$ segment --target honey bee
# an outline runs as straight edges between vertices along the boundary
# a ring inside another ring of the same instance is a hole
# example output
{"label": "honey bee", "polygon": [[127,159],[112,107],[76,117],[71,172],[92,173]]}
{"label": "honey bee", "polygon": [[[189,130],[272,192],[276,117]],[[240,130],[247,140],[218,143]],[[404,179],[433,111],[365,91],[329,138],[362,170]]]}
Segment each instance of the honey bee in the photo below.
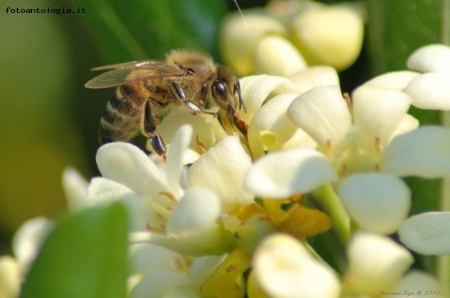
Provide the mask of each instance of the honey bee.
{"label": "honey bee", "polygon": [[242,107],[246,113],[246,108],[242,98],[239,81],[230,68],[219,64],[215,64],[210,56],[200,52],[185,50],[173,50],[167,55],[165,60],[154,60],[136,61],[99,67],[92,70],[111,70],[96,77],[86,83],[85,87],[95,89],[106,88],[118,86],[117,90],[108,103],[101,118],[99,132],[101,144],[116,141],[127,141],[136,135],[139,129],[143,135],[149,139],[151,145],[156,153],[165,159],[166,155],[166,146],[157,129],[162,114],[167,113],[174,108],[183,104],[191,110],[193,114],[202,113],[216,115],[217,113],[204,110],[206,102],[211,106],[218,106],[222,116],[226,117],[246,136],[246,124],[237,114],[237,110]]}

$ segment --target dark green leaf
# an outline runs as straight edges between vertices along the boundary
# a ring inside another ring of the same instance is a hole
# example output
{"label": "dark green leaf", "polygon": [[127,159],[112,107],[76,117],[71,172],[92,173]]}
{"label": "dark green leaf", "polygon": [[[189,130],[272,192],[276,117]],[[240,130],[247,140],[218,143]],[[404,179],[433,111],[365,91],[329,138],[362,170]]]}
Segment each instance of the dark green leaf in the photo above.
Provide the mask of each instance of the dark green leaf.
{"label": "dark green leaf", "polygon": [[398,0],[394,1],[386,0],[368,0],[367,2],[369,19],[368,30],[371,64],[374,74],[379,74],[394,70],[402,70],[406,68],[406,59],[413,51],[422,46],[428,44],[441,42],[442,21],[444,16],[443,11],[444,0]]}
{"label": "dark green leaf", "polygon": [[79,16],[84,20],[87,27],[103,55],[107,58],[108,62],[117,62],[144,59],[160,59],[170,50],[176,48],[188,48],[204,50],[217,57],[217,37],[219,25],[226,12],[226,4],[221,0],[191,0],[187,1],[169,0],[133,0],[129,1],[115,0],[74,0],[75,4],[86,9],[86,13]]}
{"label": "dark green leaf", "polygon": [[115,298],[124,298],[126,294],[127,260],[126,262],[127,232],[126,217],[124,207],[118,203],[107,207],[98,207],[90,209],[61,221],[45,242],[34,264],[31,269],[23,287],[20,298],[98,298],[102,297]]}

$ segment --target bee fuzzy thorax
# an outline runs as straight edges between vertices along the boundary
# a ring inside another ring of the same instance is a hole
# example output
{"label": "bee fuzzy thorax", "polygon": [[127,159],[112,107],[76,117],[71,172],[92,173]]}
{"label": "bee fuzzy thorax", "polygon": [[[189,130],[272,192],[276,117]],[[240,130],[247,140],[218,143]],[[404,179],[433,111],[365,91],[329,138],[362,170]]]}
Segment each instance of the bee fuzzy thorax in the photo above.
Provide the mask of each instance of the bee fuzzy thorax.
{"label": "bee fuzzy thorax", "polygon": [[183,69],[188,69],[195,70],[196,74],[200,76],[211,74],[210,75],[214,73],[216,66],[211,56],[205,53],[197,51],[185,50],[171,50],[166,57],[167,63],[172,63]]}

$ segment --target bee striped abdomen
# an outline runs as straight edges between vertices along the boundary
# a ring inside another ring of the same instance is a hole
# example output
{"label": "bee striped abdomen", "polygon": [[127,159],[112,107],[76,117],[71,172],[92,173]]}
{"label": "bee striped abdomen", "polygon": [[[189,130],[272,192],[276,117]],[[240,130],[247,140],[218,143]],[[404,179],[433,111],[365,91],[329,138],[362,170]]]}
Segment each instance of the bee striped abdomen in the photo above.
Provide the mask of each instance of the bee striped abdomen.
{"label": "bee striped abdomen", "polygon": [[100,143],[103,144],[115,141],[126,141],[130,139],[138,132],[139,126],[139,122],[141,117],[140,113],[143,102],[131,86],[127,85],[123,85],[119,87],[106,106],[101,118],[99,131],[100,139]]}

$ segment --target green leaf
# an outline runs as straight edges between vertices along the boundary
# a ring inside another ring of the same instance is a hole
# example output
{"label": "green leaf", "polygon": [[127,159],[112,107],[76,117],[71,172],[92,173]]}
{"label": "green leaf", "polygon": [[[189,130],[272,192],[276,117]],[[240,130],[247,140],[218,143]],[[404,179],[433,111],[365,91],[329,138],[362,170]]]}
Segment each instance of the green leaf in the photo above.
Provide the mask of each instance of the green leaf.
{"label": "green leaf", "polygon": [[92,208],[61,221],[47,239],[30,271],[22,289],[21,298],[73,298],[125,297],[126,291],[127,263],[126,259],[127,239],[127,222],[124,207],[120,204],[114,204],[109,206]]}
{"label": "green leaf", "polygon": [[401,70],[406,68],[406,59],[413,51],[422,46],[428,44],[441,42],[442,23],[445,15],[443,12],[444,0],[398,0],[394,1],[388,0],[368,0],[367,5],[369,17],[368,32],[371,65],[374,74],[379,74],[394,70]]}
{"label": "green leaf", "polygon": [[[394,1],[386,0],[368,0],[367,3],[369,22],[368,27],[369,58],[373,76],[390,71],[406,69],[406,62],[409,55],[417,49],[422,46],[433,43],[440,43],[444,38],[443,33],[448,32],[444,29],[443,25],[450,14],[450,11],[445,10],[444,0],[418,0],[414,1],[406,0],[398,0]],[[413,107],[410,112],[414,117],[418,118],[421,124],[432,123],[440,123],[440,111],[420,110]]]}
{"label": "green leaf", "polygon": [[176,48],[189,48],[203,50],[211,53],[214,57],[218,57],[217,38],[219,25],[227,10],[224,2],[220,0],[191,0],[187,1],[171,0],[133,0],[129,1],[115,0],[74,0],[76,5],[85,8],[86,13],[80,15],[103,55],[111,62],[119,62],[143,59],[161,59],[170,50]]}

